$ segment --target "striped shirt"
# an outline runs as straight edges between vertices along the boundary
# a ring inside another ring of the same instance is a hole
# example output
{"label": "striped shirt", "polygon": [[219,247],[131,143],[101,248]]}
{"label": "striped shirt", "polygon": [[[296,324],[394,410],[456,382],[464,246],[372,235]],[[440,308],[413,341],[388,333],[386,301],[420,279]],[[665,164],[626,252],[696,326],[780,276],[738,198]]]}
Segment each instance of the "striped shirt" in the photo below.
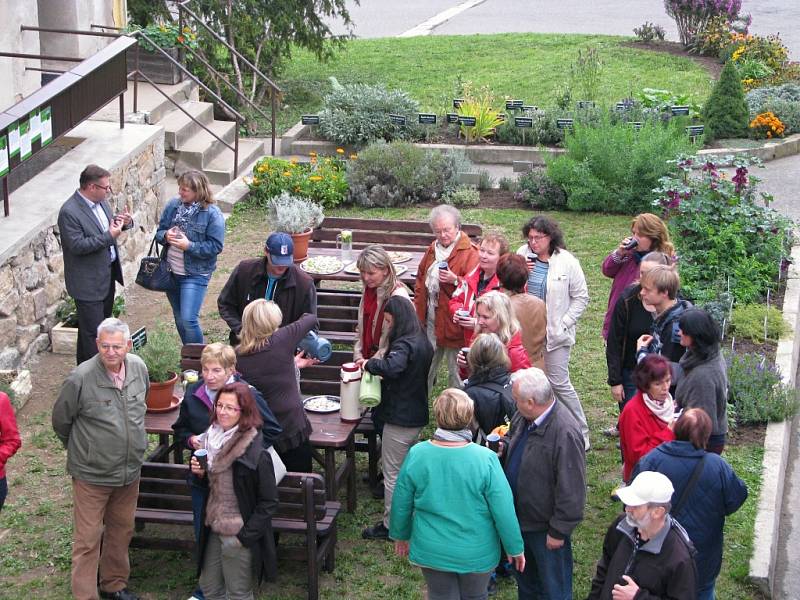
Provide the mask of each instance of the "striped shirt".
{"label": "striped shirt", "polygon": [[537,258],[534,262],[534,267],[529,273],[527,288],[528,293],[536,296],[543,301],[546,301],[547,284],[547,276],[549,268],[549,263],[542,261]]}

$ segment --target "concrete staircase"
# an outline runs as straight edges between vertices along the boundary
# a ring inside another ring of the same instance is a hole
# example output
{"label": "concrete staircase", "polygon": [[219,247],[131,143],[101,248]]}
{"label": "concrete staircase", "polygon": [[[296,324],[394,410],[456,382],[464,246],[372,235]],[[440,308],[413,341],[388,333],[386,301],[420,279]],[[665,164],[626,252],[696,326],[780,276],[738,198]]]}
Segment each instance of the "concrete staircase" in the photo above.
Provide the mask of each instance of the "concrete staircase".
{"label": "concrete staircase", "polygon": [[[165,152],[168,158],[168,164],[176,175],[190,169],[200,170],[206,173],[211,183],[216,186],[226,186],[234,180],[233,152],[191,118],[178,109],[172,102],[146,82],[139,81],[138,90],[137,113],[133,113],[133,82],[129,81],[125,98],[126,120],[135,120],[162,125],[165,131]],[[199,101],[197,85],[190,81],[185,81],[175,85],[159,85],[159,88],[190,115],[227,143],[234,147],[236,122],[214,120],[213,103]],[[239,137],[238,175],[242,175],[250,170],[253,163],[265,154],[264,141]],[[118,120],[118,102],[112,101],[92,118],[103,120]]]}

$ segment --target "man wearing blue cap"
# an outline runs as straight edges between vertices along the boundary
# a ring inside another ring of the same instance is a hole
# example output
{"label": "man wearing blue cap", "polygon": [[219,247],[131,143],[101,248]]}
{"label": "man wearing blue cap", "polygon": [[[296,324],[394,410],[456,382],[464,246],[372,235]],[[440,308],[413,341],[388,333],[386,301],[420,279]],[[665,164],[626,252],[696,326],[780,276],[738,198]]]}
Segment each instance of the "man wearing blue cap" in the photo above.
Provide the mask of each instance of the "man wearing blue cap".
{"label": "man wearing blue cap", "polygon": [[243,260],[235,267],[218,298],[218,311],[230,328],[230,343],[234,345],[238,344],[242,315],[245,308],[252,301],[261,298],[274,301],[280,307],[283,317],[281,327],[293,322],[305,313],[317,314],[316,290],[313,279],[294,264],[293,255],[293,241],[288,233],[276,232],[269,235],[265,245],[265,256],[261,258]]}

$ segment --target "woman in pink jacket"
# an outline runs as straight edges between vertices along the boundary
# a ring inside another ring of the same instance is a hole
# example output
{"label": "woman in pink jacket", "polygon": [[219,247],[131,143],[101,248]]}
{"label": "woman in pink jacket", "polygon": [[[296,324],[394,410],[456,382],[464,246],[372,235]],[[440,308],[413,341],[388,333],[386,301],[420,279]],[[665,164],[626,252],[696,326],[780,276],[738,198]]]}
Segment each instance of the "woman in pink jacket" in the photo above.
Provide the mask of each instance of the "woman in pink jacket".
{"label": "woman in pink jacket", "polygon": [[7,494],[8,487],[7,484],[5,467],[8,459],[16,453],[21,445],[20,437],[15,418],[14,411],[9,398],[7,394],[0,392],[0,510],[2,510]]}
{"label": "woman in pink jacket", "polygon": [[619,247],[607,256],[602,265],[602,273],[613,280],[602,331],[603,340],[607,338],[614,306],[625,288],[639,279],[639,264],[644,256],[650,252],[655,251],[664,253],[673,258],[675,250],[670,238],[666,225],[658,216],[650,213],[643,213],[636,216],[631,223],[631,236],[625,238],[620,242]]}

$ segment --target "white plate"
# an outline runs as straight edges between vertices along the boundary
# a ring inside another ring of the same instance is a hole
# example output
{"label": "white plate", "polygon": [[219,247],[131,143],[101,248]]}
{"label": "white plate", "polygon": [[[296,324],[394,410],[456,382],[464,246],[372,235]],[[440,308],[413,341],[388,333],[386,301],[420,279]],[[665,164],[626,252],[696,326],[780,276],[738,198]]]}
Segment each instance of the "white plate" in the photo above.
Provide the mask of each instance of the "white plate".
{"label": "white plate", "polygon": [[327,256],[317,256],[309,258],[301,264],[301,268],[305,271],[311,274],[316,274],[323,275],[334,274],[342,270],[343,266],[342,261],[335,257]]}
{"label": "white plate", "polygon": [[340,410],[340,400],[338,396],[321,395],[309,397],[302,402],[305,409],[310,412],[321,413],[332,413]]}
{"label": "white plate", "polygon": [[388,251],[391,261],[396,264],[406,262],[411,260],[412,256],[409,252],[401,251]]}
{"label": "white plate", "polygon": [[[346,266],[343,270],[346,274],[355,275],[360,275],[360,271],[357,269],[355,261]],[[401,265],[395,264],[394,267],[395,267],[396,275],[398,277],[405,273],[408,269],[408,267]]]}

